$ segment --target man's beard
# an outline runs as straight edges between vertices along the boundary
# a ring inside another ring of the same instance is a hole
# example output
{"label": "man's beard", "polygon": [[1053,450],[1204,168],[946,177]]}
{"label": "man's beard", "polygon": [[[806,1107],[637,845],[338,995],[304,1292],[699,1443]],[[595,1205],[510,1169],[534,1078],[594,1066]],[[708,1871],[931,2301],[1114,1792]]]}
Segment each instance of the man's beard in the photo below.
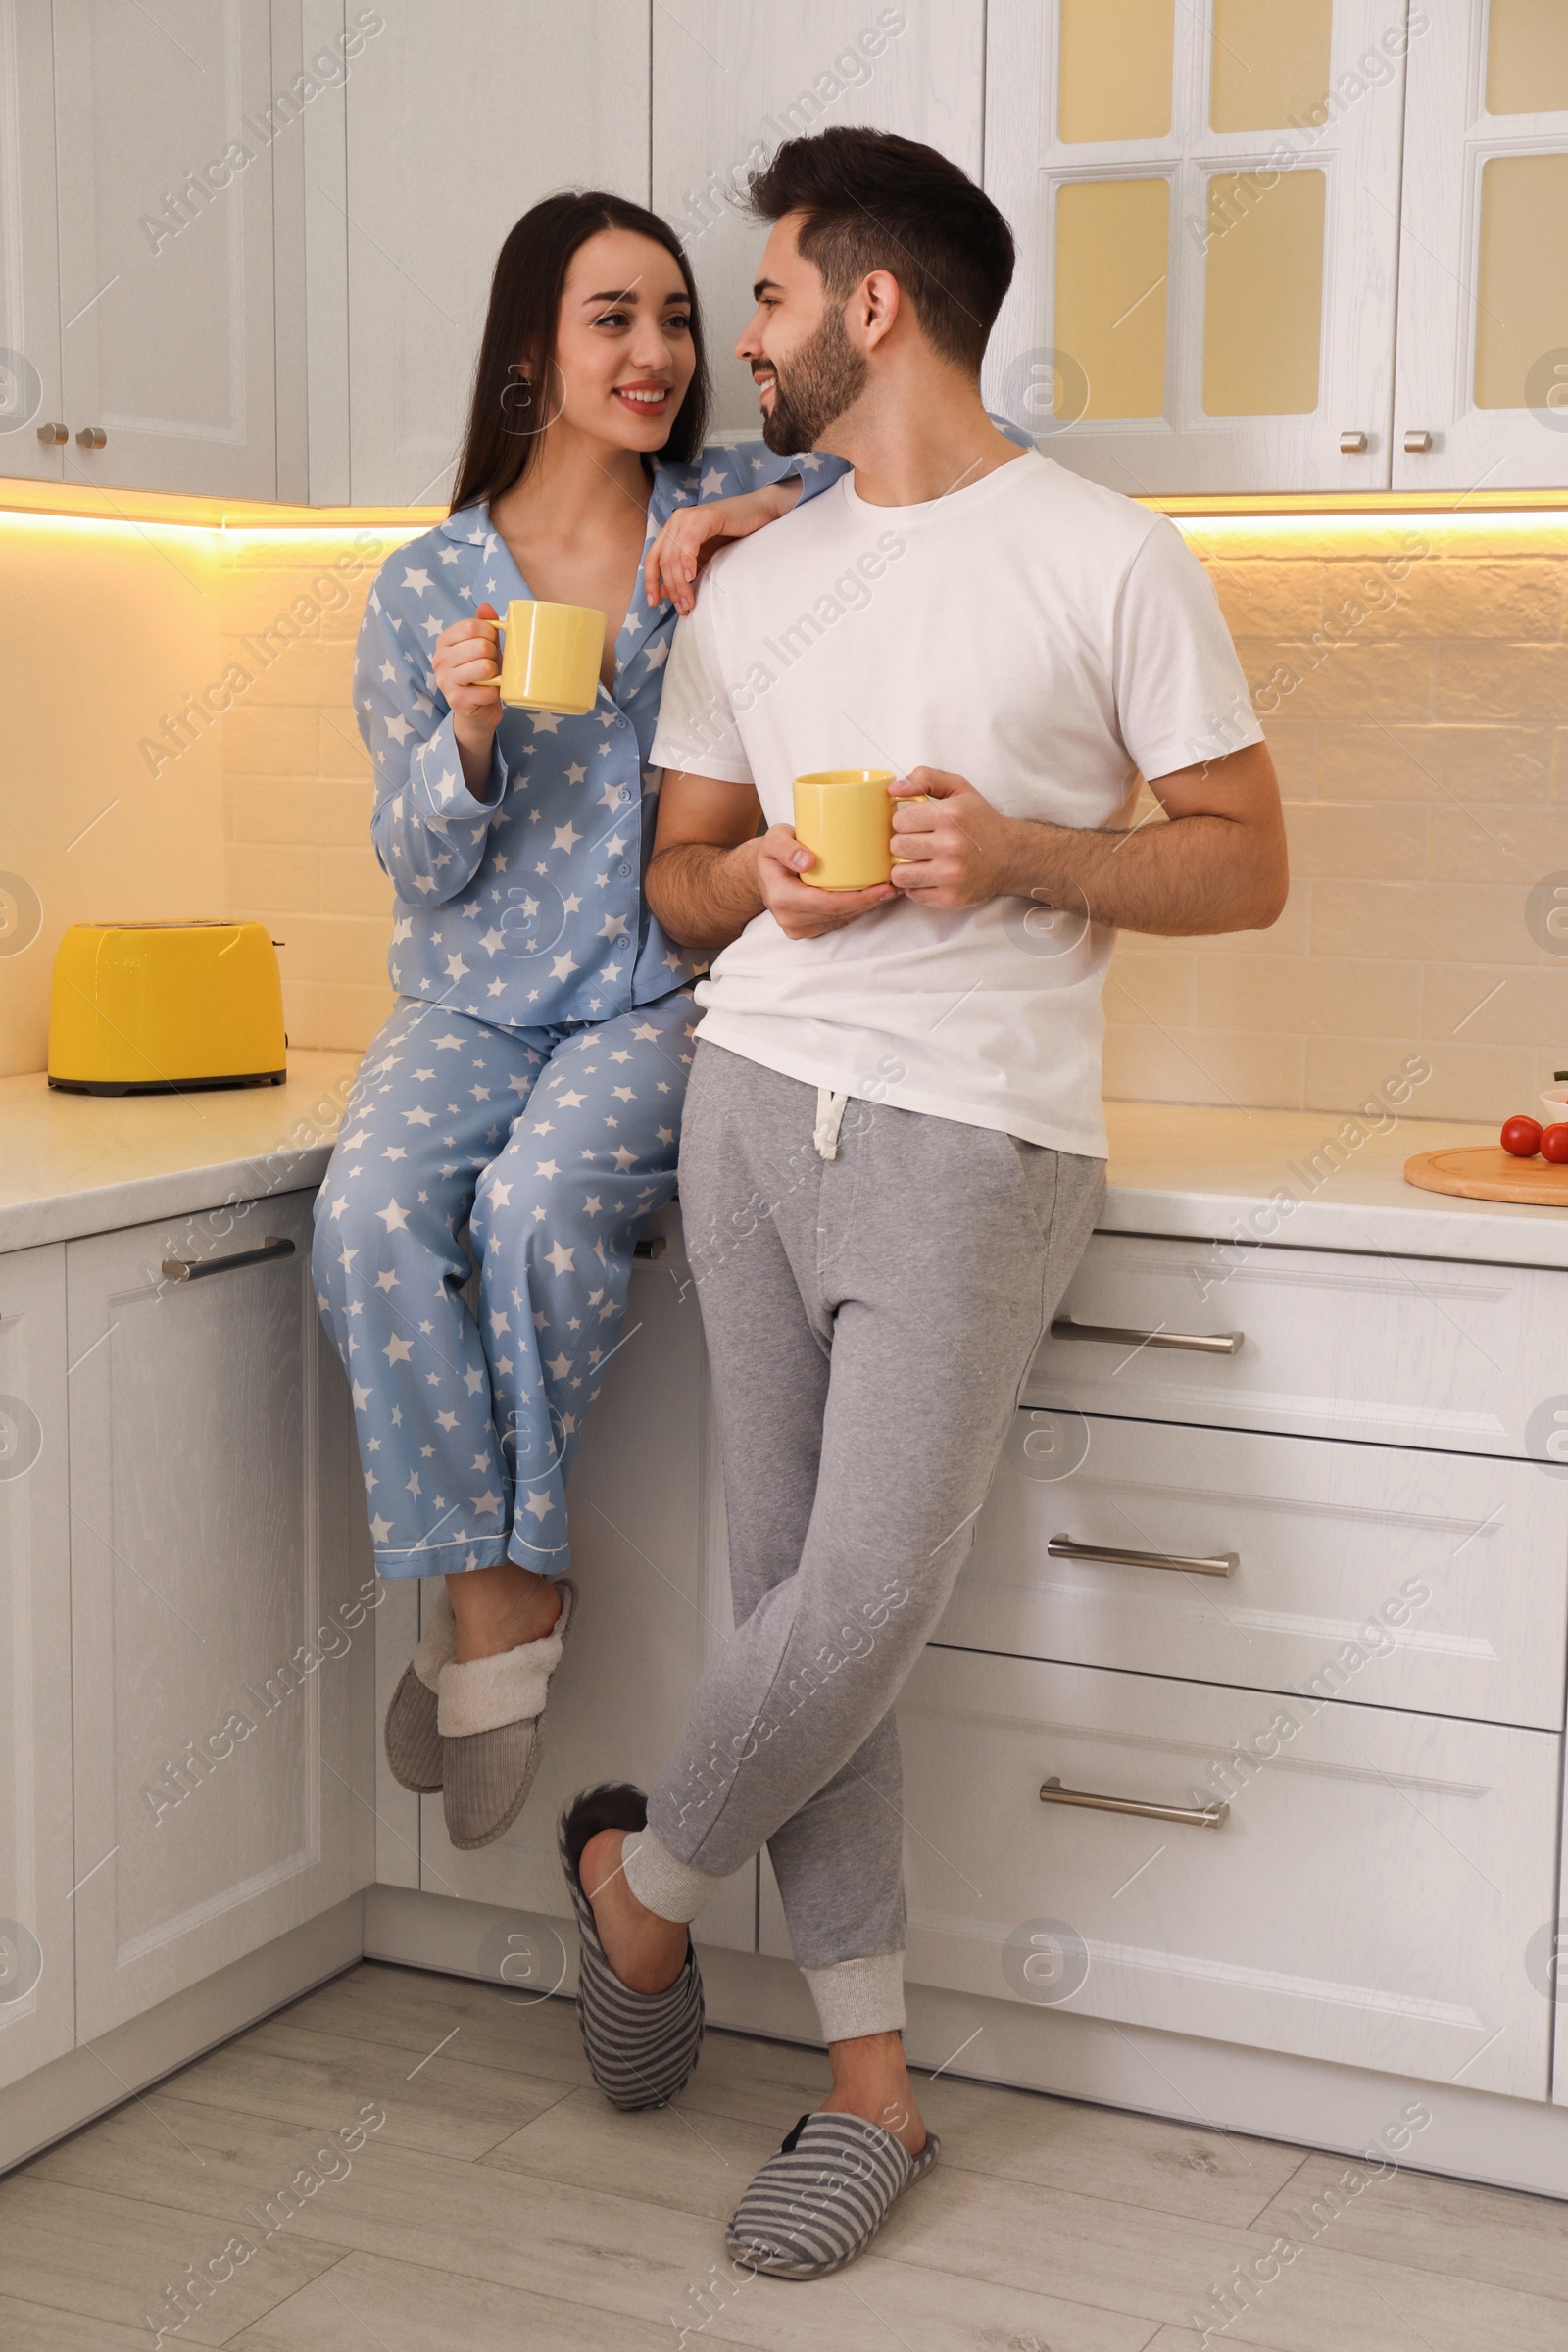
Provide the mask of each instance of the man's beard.
{"label": "man's beard", "polygon": [[768,450],[781,455],[811,451],[820,437],[858,398],[868,374],[868,363],[851,346],[840,311],[830,305],[816,333],[790,358],[787,373],[775,367],[775,402],[762,422],[762,438]]}

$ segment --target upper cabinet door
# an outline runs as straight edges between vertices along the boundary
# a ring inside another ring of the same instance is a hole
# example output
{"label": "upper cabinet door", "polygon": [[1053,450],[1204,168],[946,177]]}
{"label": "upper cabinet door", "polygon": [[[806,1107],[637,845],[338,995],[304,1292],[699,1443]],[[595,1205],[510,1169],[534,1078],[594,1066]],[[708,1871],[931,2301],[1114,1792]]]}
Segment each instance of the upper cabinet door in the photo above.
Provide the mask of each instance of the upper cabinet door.
{"label": "upper cabinet door", "polygon": [[337,211],[347,242],[352,499],[359,504],[413,504],[446,497],[463,435],[496,254],[517,218],[547,193],[565,187],[601,187],[645,205],[648,196],[649,0],[469,0],[463,9],[386,9],[384,29],[368,39],[347,85],[346,188],[311,187],[308,203]]}
{"label": "upper cabinet door", "polygon": [[273,356],[272,143],[300,136],[301,90],[272,87],[268,9],[240,0],[161,0],[156,12],[116,0],[59,0],[53,12],[61,327],[67,480],[270,499],[276,490]]}
{"label": "upper cabinet door", "polygon": [[57,482],[64,477],[61,394],[50,8],[47,0],[0,0],[0,474]]}
{"label": "upper cabinet door", "polygon": [[1019,246],[1015,280],[992,340],[987,400],[1034,431],[1051,457],[1127,493],[1373,488],[1389,485],[1404,50],[1413,36],[1396,0],[992,0],[988,17],[987,188],[1011,221]]}
{"label": "upper cabinet door", "polygon": [[1470,489],[1568,484],[1568,5],[1552,0],[1447,0],[1420,40],[1410,42],[1399,313],[1395,482],[1400,487]]}
{"label": "upper cabinet door", "polygon": [[655,6],[653,17],[654,101],[653,202],[683,240],[705,307],[718,427],[760,438],[760,416],[751,373],[731,357],[733,344],[756,308],[751,290],[767,229],[741,217],[747,174],[784,140],[840,125],[875,126],[933,146],[976,178],[981,174],[985,0],[904,0],[904,5],[882,5],[879,0],[793,0],[791,7],[735,6],[732,0],[680,0],[679,7]]}

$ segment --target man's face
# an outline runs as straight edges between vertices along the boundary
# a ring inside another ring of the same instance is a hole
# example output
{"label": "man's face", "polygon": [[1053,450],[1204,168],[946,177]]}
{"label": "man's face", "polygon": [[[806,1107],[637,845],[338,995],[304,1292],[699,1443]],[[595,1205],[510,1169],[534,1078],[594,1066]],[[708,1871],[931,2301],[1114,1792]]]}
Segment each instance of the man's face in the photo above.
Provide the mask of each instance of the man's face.
{"label": "man's face", "polygon": [[736,355],[750,366],[760,396],[764,444],[777,455],[812,450],[860,394],[867,376],[867,361],[851,343],[844,322],[844,305],[826,295],[816,265],[800,257],[796,245],[797,215],[777,221],[770,234],[754,290],[758,308],[735,347]]}

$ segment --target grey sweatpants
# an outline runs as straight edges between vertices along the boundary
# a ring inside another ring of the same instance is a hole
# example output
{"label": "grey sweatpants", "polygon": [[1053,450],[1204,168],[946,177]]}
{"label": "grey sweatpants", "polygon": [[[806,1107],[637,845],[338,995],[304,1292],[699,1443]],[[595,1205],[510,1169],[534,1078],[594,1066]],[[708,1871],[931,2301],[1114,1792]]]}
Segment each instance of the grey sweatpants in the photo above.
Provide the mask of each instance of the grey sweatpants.
{"label": "grey sweatpants", "polygon": [[627,1884],[651,1911],[691,1921],[715,1885],[768,1844],[791,1934],[829,2041],[903,2025],[902,1773],[893,1703],[942,1612],[966,1553],[1034,1351],[1090,1235],[1103,1194],[1103,1162],[1024,1143],[1001,1132],[852,1098],[830,1160],[816,1150],[817,1091],[709,1043],[699,1043],[687,1100],[678,1176],[684,1226],[710,1358],[724,1478],[736,1632],[703,1672],[682,1745],[650,1797],[648,1830],[625,1844]]}

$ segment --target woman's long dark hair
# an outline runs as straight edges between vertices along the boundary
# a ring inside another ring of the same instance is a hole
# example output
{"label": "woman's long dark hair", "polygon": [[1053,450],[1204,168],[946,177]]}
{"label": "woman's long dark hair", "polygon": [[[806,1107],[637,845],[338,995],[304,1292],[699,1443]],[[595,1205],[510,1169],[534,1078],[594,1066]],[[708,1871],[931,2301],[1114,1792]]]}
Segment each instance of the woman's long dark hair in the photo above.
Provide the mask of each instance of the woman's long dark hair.
{"label": "woman's long dark hair", "polygon": [[[676,464],[690,461],[702,448],[710,405],[709,370],[697,293],[682,248],[671,227],[656,214],[605,190],[555,193],[530,209],[511,229],[498,255],[476,368],[470,413],[452,498],[451,513],[499,497],[524,476],[541,436],[519,428],[519,421],[544,413],[564,277],[573,255],[588,238],[606,229],[624,229],[659,242],[679,265],[689,298],[696,368],[661,456]],[[519,409],[517,363],[529,365],[534,402]]]}

